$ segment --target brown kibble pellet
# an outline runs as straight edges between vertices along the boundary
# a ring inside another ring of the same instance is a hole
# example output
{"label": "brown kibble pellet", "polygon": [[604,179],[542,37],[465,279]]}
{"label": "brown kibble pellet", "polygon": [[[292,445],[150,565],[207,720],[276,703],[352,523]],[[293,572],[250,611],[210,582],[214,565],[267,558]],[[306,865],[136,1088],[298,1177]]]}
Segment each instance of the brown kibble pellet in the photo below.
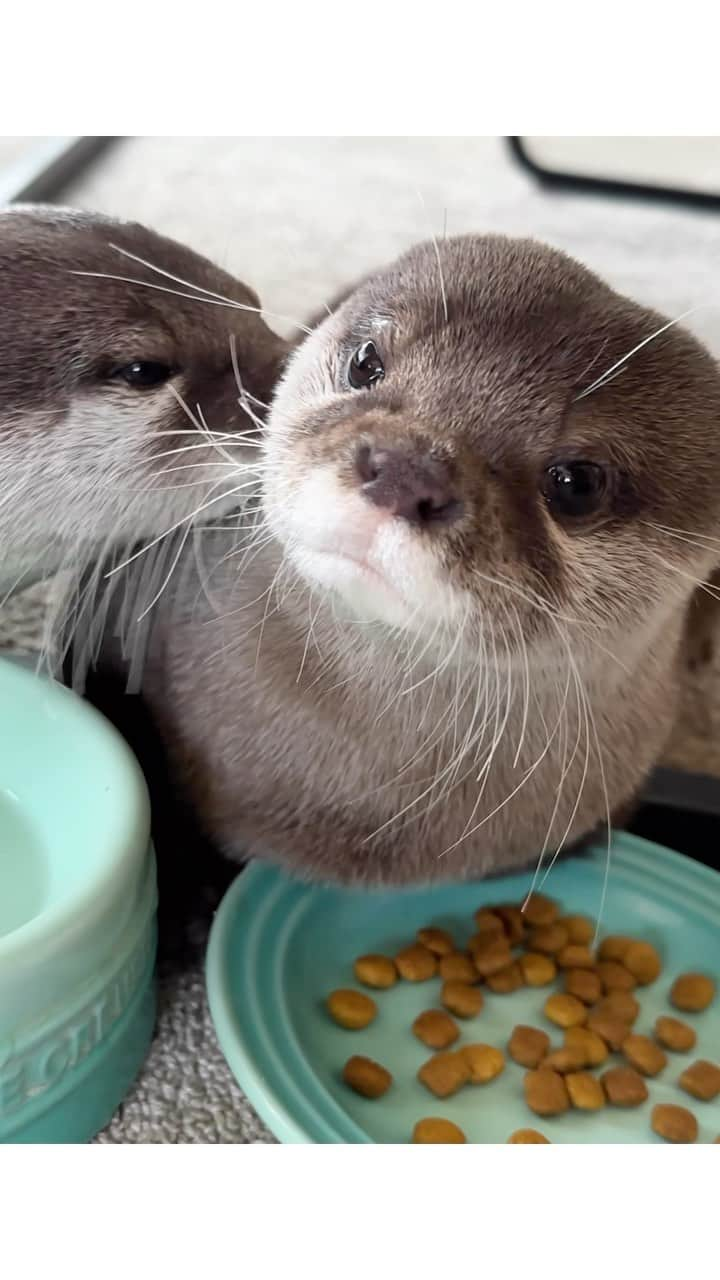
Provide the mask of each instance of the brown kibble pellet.
{"label": "brown kibble pellet", "polygon": [[517,961],[489,976],[486,980],[488,988],[496,994],[511,994],[524,986],[524,978],[521,966]]}
{"label": "brown kibble pellet", "polygon": [[715,982],[704,974],[688,973],[677,978],[670,992],[670,1001],[676,1007],[685,1011],[698,1012],[707,1008],[713,1000],[715,992]]}
{"label": "brown kibble pellet", "polygon": [[667,1058],[662,1049],[646,1035],[630,1034],[622,1043],[622,1052],[632,1066],[646,1076],[656,1076],[667,1064]]}
{"label": "brown kibble pellet", "polygon": [[418,1072],[418,1079],[435,1095],[443,1098],[451,1096],[468,1083],[470,1076],[470,1068],[461,1052],[449,1053],[437,1053],[422,1065]]}
{"label": "brown kibble pellet", "polygon": [[613,991],[597,1003],[595,1011],[615,1018],[619,1018],[630,1026],[634,1023],[640,1013],[640,1005],[631,992],[623,991]]}
{"label": "brown kibble pellet", "polygon": [[483,1085],[493,1080],[505,1069],[505,1058],[502,1051],[493,1046],[482,1044],[474,1044],[466,1046],[459,1050],[459,1055],[463,1057],[470,1074],[470,1083]]}
{"label": "brown kibble pellet", "polygon": [[568,942],[572,944],[586,945],[590,943],[594,935],[594,924],[589,918],[579,915],[561,917],[558,922],[566,929],[568,936]]}
{"label": "brown kibble pellet", "polygon": [[365,985],[379,989],[386,989],[397,983],[398,975],[394,961],[389,957],[378,954],[370,954],[359,957],[354,964],[355,977]]}
{"label": "brown kibble pellet", "polygon": [[564,1041],[565,1046],[581,1050],[585,1058],[584,1066],[598,1066],[606,1061],[609,1055],[609,1050],[605,1041],[595,1032],[585,1027],[572,1027],[565,1030]]}
{"label": "brown kibble pellet", "polygon": [[356,1092],[369,1099],[375,1099],[384,1095],[390,1087],[393,1081],[392,1075],[384,1067],[370,1059],[360,1056],[353,1056],[347,1061],[343,1070],[343,1078],[346,1084]]}
{"label": "brown kibble pellet", "polygon": [[712,1101],[720,1092],[720,1067],[707,1060],[695,1060],[681,1075],[678,1082],[679,1086],[696,1098],[703,1101]]}
{"label": "brown kibble pellet", "polygon": [[426,981],[434,977],[437,971],[437,959],[434,954],[425,947],[419,944],[414,944],[403,949],[395,958],[395,962],[400,975],[404,980],[414,982]]}
{"label": "brown kibble pellet", "polygon": [[614,991],[631,991],[637,986],[636,979],[621,963],[614,961],[601,961],[596,965],[596,970],[607,993]]}
{"label": "brown kibble pellet", "polygon": [[465,983],[448,981],[444,983],[441,992],[441,1001],[444,1006],[457,1016],[463,1018],[475,1017],[482,1009],[484,1002],[483,992],[476,986]]}
{"label": "brown kibble pellet", "polygon": [[513,957],[507,939],[495,939],[490,937],[487,944],[474,946],[472,954],[473,960],[478,973],[485,978],[508,966],[512,961]]}
{"label": "brown kibble pellet", "polygon": [[432,927],[420,928],[417,934],[418,942],[438,957],[452,953],[455,949],[455,945],[451,936],[447,931]]}
{"label": "brown kibble pellet", "polygon": [[348,1030],[359,1030],[369,1025],[377,1015],[377,1006],[373,1000],[365,994],[351,989],[339,989],[334,991],[327,997],[326,1006],[330,1015],[336,1023]]}
{"label": "brown kibble pellet", "polygon": [[595,960],[589,948],[583,945],[575,944],[568,944],[559,951],[555,957],[558,966],[563,969],[585,969],[589,970],[594,968]]}
{"label": "brown kibble pellet", "polygon": [[623,956],[622,964],[633,976],[640,986],[648,985],[656,980],[662,970],[662,962],[658,951],[650,943],[639,941],[632,943]]}
{"label": "brown kibble pellet", "polygon": [[519,962],[524,980],[527,985],[533,987],[538,987],[547,985],[554,981],[557,973],[557,968],[554,961],[550,956],[534,952],[529,952],[520,957]]}
{"label": "brown kibble pellet", "polygon": [[505,936],[505,929],[501,918],[490,909],[486,908],[481,908],[475,913],[474,918],[478,933],[501,938]]}
{"label": "brown kibble pellet", "polygon": [[467,1140],[462,1130],[452,1122],[443,1118],[428,1117],[417,1122],[413,1130],[412,1143],[427,1144],[465,1144]]}
{"label": "brown kibble pellet", "polygon": [[598,952],[599,959],[602,961],[617,961],[621,962],[624,955],[634,941],[632,938],[617,935],[605,938],[599,947]]}
{"label": "brown kibble pellet", "polygon": [[470,957],[460,952],[454,952],[439,958],[439,975],[445,981],[456,981],[473,984],[480,981],[480,977]]}
{"label": "brown kibble pellet", "polygon": [[639,1105],[647,1099],[648,1095],[647,1087],[641,1075],[631,1067],[615,1067],[605,1072],[601,1078],[609,1102],[613,1105],[623,1107],[630,1107]]}
{"label": "brown kibble pellet", "polygon": [[587,1028],[601,1037],[604,1042],[614,1051],[618,1051],[627,1037],[629,1024],[624,1020],[611,1014],[594,1009],[589,1012],[587,1020]]}
{"label": "brown kibble pellet", "polygon": [[526,1068],[533,1069],[537,1068],[550,1048],[550,1038],[544,1031],[524,1025],[518,1025],[513,1030],[508,1046],[509,1055],[518,1064]]}
{"label": "brown kibble pellet", "polygon": [[412,1024],[412,1032],[423,1043],[431,1049],[446,1049],[459,1038],[460,1031],[457,1025],[447,1012],[439,1010],[427,1010],[420,1014]]}
{"label": "brown kibble pellet", "polygon": [[565,972],[564,983],[566,993],[575,997],[587,1005],[595,1004],[602,994],[602,985],[600,979],[596,973],[588,969],[569,969]]}
{"label": "brown kibble pellet", "polygon": [[694,1029],[684,1022],[669,1016],[659,1016],[656,1021],[654,1029],[656,1038],[663,1047],[675,1052],[688,1052],[695,1046],[697,1037]]}
{"label": "brown kibble pellet", "polygon": [[537,1114],[545,1116],[559,1115],[569,1109],[569,1098],[564,1079],[559,1073],[541,1068],[527,1073],[524,1079],[524,1089],[527,1106]]}
{"label": "brown kibble pellet", "polygon": [[544,1007],[545,1015],[557,1025],[566,1028],[583,1024],[588,1016],[588,1012],[584,1004],[574,996],[555,993],[547,998]]}
{"label": "brown kibble pellet", "polygon": [[603,1087],[600,1081],[590,1073],[583,1071],[570,1073],[565,1076],[565,1082],[572,1106],[577,1109],[584,1110],[597,1110],[604,1106],[606,1101]]}
{"label": "brown kibble pellet", "polygon": [[564,1075],[568,1073],[581,1071],[587,1064],[585,1055],[581,1047],[569,1046],[563,1046],[547,1054],[541,1065],[543,1069],[550,1069]]}
{"label": "brown kibble pellet", "polygon": [[560,924],[552,924],[533,930],[529,937],[528,943],[530,950],[546,954],[555,954],[563,949],[568,943],[568,937],[567,930]]}
{"label": "brown kibble pellet", "polygon": [[698,1125],[695,1116],[687,1109],[676,1105],[668,1104],[657,1104],[653,1109],[651,1117],[651,1124],[653,1131],[667,1141],[678,1143],[690,1143],[697,1141],[698,1131]]}
{"label": "brown kibble pellet", "polygon": [[524,939],[526,931],[525,918],[519,906],[502,904],[494,906],[492,911],[502,920],[507,938],[512,945],[516,945]]}
{"label": "brown kibble pellet", "polygon": [[510,1144],[551,1144],[549,1139],[536,1130],[528,1128],[516,1130],[506,1141]]}
{"label": "brown kibble pellet", "polygon": [[559,909],[557,903],[541,894],[535,893],[529,899],[523,912],[524,918],[527,924],[532,927],[539,927],[551,925],[559,917]]}

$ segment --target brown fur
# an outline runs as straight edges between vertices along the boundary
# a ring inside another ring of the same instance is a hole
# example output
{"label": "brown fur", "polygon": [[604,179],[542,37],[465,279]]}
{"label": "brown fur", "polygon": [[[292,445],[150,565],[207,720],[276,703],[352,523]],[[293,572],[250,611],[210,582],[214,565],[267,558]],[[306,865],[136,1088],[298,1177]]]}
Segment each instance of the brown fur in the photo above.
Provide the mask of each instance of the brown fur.
{"label": "brown fur", "polygon": [[[199,255],[140,226],[75,211],[29,206],[0,210],[0,463],[4,499],[0,507],[0,577],[22,581],[24,575],[56,567],[63,555],[111,540],[153,536],[189,514],[206,499],[219,472],[203,465],[214,456],[211,450],[179,454],[173,461],[194,463],[172,478],[170,451],[192,442],[193,425],[167,385],[151,390],[134,390],[111,376],[116,368],[137,360],[161,361],[173,367],[171,383],[193,412],[200,402],[209,426],[218,431],[255,430],[239,406],[228,341],[233,334],[246,391],[264,401],[269,396],[287,346],[252,312],[223,307],[164,292],[156,286],[193,293],[119,254],[113,244],[150,261],[156,266],[253,309],[259,305],[255,295]],[[107,278],[114,275],[135,278],[138,284]]]}
{"label": "brown fur", "polygon": [[[242,559],[222,532],[208,554],[219,614],[203,602],[188,562],[155,619],[145,685],[178,784],[195,804],[207,833],[231,857],[253,852],[323,877],[378,882],[479,874],[528,862],[541,848],[576,842],[632,799],[663,747],[673,721],[687,614],[696,581],[711,572],[718,553],[653,527],[662,525],[712,536],[720,521],[720,376],[712,359],[690,335],[673,327],[638,352],[610,384],[578,399],[591,382],[662,324],[664,319],[619,296],[576,262],[539,244],[493,237],[469,237],[415,249],[354,291],[295,353],[274,399],[265,441],[262,541]],[[355,454],[361,445],[441,460],[451,475],[462,514],[452,522],[414,529],[391,515],[375,526],[358,477]],[[610,478],[605,502],[590,520],[571,523],[553,517],[540,494],[544,469],[555,460],[581,458],[606,463]],[[386,378],[370,391],[352,392],[344,379],[351,352],[371,336],[383,353]]]}

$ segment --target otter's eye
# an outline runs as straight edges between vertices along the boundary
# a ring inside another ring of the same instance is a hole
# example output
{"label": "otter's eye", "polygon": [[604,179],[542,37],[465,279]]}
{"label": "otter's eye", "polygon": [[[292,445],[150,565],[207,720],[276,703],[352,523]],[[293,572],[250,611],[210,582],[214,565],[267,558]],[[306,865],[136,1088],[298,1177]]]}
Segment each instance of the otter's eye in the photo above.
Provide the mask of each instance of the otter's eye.
{"label": "otter's eye", "polygon": [[157,361],[142,361],[138,360],[115,370],[111,378],[121,380],[134,389],[150,389],[155,388],[165,383],[173,376],[174,370],[167,364]]}
{"label": "otter's eye", "polygon": [[348,369],[348,380],[352,388],[357,390],[366,388],[381,380],[384,376],[385,371],[383,363],[373,342],[367,341],[358,348],[351,358]]}
{"label": "otter's eye", "polygon": [[602,504],[607,486],[607,473],[601,465],[587,461],[556,462],[545,470],[542,481],[542,493],[552,513],[559,518],[575,519],[586,517],[595,513]]}

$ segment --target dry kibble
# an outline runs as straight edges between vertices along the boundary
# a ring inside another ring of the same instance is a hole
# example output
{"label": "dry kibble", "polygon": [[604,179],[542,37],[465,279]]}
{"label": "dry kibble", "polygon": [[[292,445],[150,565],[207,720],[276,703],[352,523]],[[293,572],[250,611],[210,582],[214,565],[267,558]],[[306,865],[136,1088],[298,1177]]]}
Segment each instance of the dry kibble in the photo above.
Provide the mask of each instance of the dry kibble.
{"label": "dry kibble", "polygon": [[523,972],[519,962],[513,962],[512,964],[488,976],[486,980],[488,988],[496,994],[510,994],[521,988],[524,984]]}
{"label": "dry kibble", "polygon": [[475,966],[479,974],[485,978],[508,966],[513,959],[509,944],[506,939],[495,939],[490,937],[485,945],[476,945],[473,949],[472,955]]}
{"label": "dry kibble", "polygon": [[561,917],[558,922],[565,928],[568,935],[568,942],[572,944],[587,945],[592,939],[594,935],[594,924],[589,918],[579,915]]}
{"label": "dry kibble", "polygon": [[459,1038],[460,1031],[457,1025],[447,1012],[439,1010],[427,1010],[420,1014],[412,1024],[412,1030],[416,1037],[431,1049],[446,1049]]}
{"label": "dry kibble", "polygon": [[326,1006],[330,1015],[338,1024],[346,1029],[356,1030],[361,1029],[370,1024],[377,1015],[377,1007],[374,1001],[366,994],[349,989],[339,989],[334,991],[327,997]]}
{"label": "dry kibble", "polygon": [[526,932],[525,917],[518,905],[503,905],[493,907],[494,913],[499,916],[504,926],[506,935],[512,946],[523,940]]}
{"label": "dry kibble", "polygon": [[561,994],[553,994],[545,1001],[544,1010],[546,1016],[557,1025],[566,1028],[583,1024],[588,1016],[588,1012],[584,1004],[574,996]]}
{"label": "dry kibble", "polygon": [[609,1055],[609,1050],[605,1041],[595,1032],[585,1027],[571,1027],[566,1030],[564,1036],[564,1043],[566,1047],[582,1050],[585,1060],[583,1066],[598,1066],[605,1062]]}
{"label": "dry kibble", "polygon": [[537,1068],[550,1048],[550,1038],[544,1031],[528,1026],[518,1025],[513,1030],[508,1047],[509,1056],[521,1066],[532,1069]]}
{"label": "dry kibble", "polygon": [[470,957],[460,952],[455,952],[439,957],[439,975],[445,981],[456,981],[473,984],[480,981],[480,977]]}
{"label": "dry kibble", "polygon": [[651,1123],[653,1131],[666,1140],[677,1143],[688,1143],[696,1141],[698,1134],[698,1125],[695,1116],[688,1110],[680,1106],[669,1104],[657,1104],[653,1109],[651,1117]]}
{"label": "dry kibble", "polygon": [[612,1014],[593,1009],[589,1014],[587,1020],[587,1028],[594,1032],[614,1051],[618,1051],[621,1047],[628,1034],[628,1022]]}
{"label": "dry kibble", "polygon": [[578,1072],[587,1065],[585,1054],[579,1046],[566,1045],[547,1054],[541,1065],[543,1069],[553,1070],[563,1075],[572,1072]]}
{"label": "dry kibble", "polygon": [[419,944],[414,944],[403,949],[395,958],[395,962],[401,977],[407,981],[415,982],[426,981],[435,976],[437,969],[437,960],[434,954],[425,947]]}
{"label": "dry kibble", "polygon": [[467,1140],[462,1130],[452,1122],[443,1118],[432,1118],[428,1117],[418,1121],[413,1130],[412,1143],[427,1144],[465,1144]]}
{"label": "dry kibble", "polygon": [[545,954],[555,954],[563,949],[568,943],[568,934],[564,926],[556,923],[533,930],[529,937],[528,944],[531,950]]}
{"label": "dry kibble", "polygon": [[524,981],[528,986],[537,987],[548,985],[555,980],[557,969],[554,961],[550,956],[534,952],[530,952],[520,957],[519,962]]}
{"label": "dry kibble", "polygon": [[681,1075],[678,1082],[681,1088],[698,1099],[704,1101],[712,1101],[720,1092],[720,1067],[707,1060],[696,1060]]}
{"label": "dry kibble", "polygon": [[659,1046],[647,1036],[635,1034],[630,1034],[622,1043],[622,1052],[632,1066],[646,1076],[656,1076],[667,1064],[667,1059],[665,1054]]}
{"label": "dry kibble", "polygon": [[443,1098],[451,1096],[468,1083],[470,1076],[470,1069],[464,1057],[460,1052],[452,1053],[437,1053],[422,1065],[418,1072],[418,1079],[435,1095]]}
{"label": "dry kibble", "polygon": [[384,1095],[391,1086],[393,1079],[391,1074],[384,1067],[370,1059],[360,1056],[353,1056],[347,1061],[343,1070],[343,1079],[354,1091],[369,1099],[375,1099]]}
{"label": "dry kibble", "polygon": [[555,957],[558,966],[563,969],[585,969],[590,970],[594,968],[595,962],[593,955],[587,946],[576,944],[568,944],[559,951]]}
{"label": "dry kibble", "polygon": [[593,1075],[584,1071],[570,1073],[565,1076],[565,1082],[572,1106],[581,1110],[597,1110],[605,1105],[605,1094],[601,1082]]}
{"label": "dry kibble", "polygon": [[507,1140],[509,1144],[550,1144],[550,1140],[536,1130],[530,1128],[517,1130]]}
{"label": "dry kibble", "polygon": [[475,913],[474,918],[476,925],[479,934],[491,935],[501,938],[505,936],[505,929],[501,918],[490,909],[486,908],[481,908]]}
{"label": "dry kibble", "polygon": [[532,927],[546,926],[551,924],[559,917],[559,908],[555,902],[539,893],[535,893],[529,899],[524,909],[523,913],[526,923]]}
{"label": "dry kibble", "polygon": [[417,941],[438,957],[449,954],[455,950],[455,945],[449,933],[442,929],[431,927],[426,927],[419,930],[417,934]]}
{"label": "dry kibble", "polygon": [[600,961],[622,961],[624,955],[634,941],[632,938],[621,936],[608,936],[599,946],[598,954]]}
{"label": "dry kibble", "polygon": [[694,1029],[684,1022],[669,1016],[659,1016],[656,1021],[654,1030],[656,1038],[663,1047],[675,1052],[687,1052],[695,1046],[697,1037]]}
{"label": "dry kibble", "polygon": [[673,986],[670,993],[670,1001],[678,1008],[685,1011],[697,1012],[706,1009],[713,1000],[715,992],[715,984],[711,978],[701,974],[690,973],[679,976]]}
{"label": "dry kibble", "polygon": [[622,964],[633,976],[641,986],[648,985],[656,980],[662,969],[662,962],[659,954],[653,946],[646,942],[639,941],[632,943],[623,956]]}
{"label": "dry kibble", "polygon": [[505,1064],[504,1054],[498,1049],[493,1046],[482,1044],[467,1045],[459,1050],[459,1054],[464,1060],[470,1075],[470,1084],[485,1084],[493,1080],[504,1070]]}
{"label": "dry kibble", "polygon": [[602,982],[604,990],[608,993],[614,991],[632,991],[637,984],[635,978],[621,963],[614,961],[601,961],[596,965],[596,970]]}
{"label": "dry kibble", "polygon": [[630,1107],[639,1105],[647,1099],[648,1095],[647,1087],[642,1077],[631,1067],[615,1067],[605,1072],[601,1078],[609,1102],[613,1105],[621,1107]]}
{"label": "dry kibble", "polygon": [[630,1026],[634,1023],[640,1011],[640,1006],[636,998],[629,991],[613,991],[597,1003],[595,1011],[603,1014],[607,1014],[614,1018],[619,1018]]}
{"label": "dry kibble", "polygon": [[600,999],[602,992],[602,987],[600,979],[596,973],[588,969],[568,969],[565,973],[564,985],[566,993],[575,997],[587,1005],[591,1005]]}
{"label": "dry kibble", "polygon": [[567,1089],[563,1077],[554,1071],[541,1068],[527,1073],[524,1080],[524,1089],[527,1105],[537,1114],[545,1116],[552,1116],[560,1114],[568,1110],[570,1105]]}
{"label": "dry kibble", "polygon": [[482,991],[476,986],[465,983],[449,981],[443,984],[441,995],[441,1001],[443,1005],[458,1017],[467,1018],[476,1016],[483,1007],[484,999]]}
{"label": "dry kibble", "polygon": [[355,962],[354,967],[355,977],[365,985],[379,989],[386,989],[394,985],[399,977],[393,960],[386,956],[377,954],[370,954],[359,957]]}

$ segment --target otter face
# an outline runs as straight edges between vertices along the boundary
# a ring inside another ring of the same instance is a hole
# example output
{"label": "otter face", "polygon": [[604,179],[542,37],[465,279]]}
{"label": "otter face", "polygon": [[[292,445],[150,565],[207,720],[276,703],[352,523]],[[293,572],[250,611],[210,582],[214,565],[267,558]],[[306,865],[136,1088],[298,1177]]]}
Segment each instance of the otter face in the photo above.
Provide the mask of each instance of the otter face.
{"label": "otter face", "polygon": [[496,652],[512,658],[520,645],[553,643],[558,616],[579,623],[576,635],[635,627],[704,577],[717,553],[680,538],[683,529],[706,535],[717,525],[720,502],[720,377],[713,360],[692,337],[673,325],[649,340],[667,322],[617,294],[565,255],[535,243],[494,237],[465,237],[413,249],[395,264],[359,285],[295,352],[275,396],[266,434],[265,513],[291,564],[311,585],[327,589],[352,614],[412,631],[456,632],[459,623],[494,636]]}
{"label": "otter face", "polygon": [[[0,212],[0,462],[3,484],[0,518],[4,571],[42,569],[61,559],[64,549],[155,537],[172,527],[187,527],[195,512],[207,519],[236,504],[247,469],[258,458],[255,424],[241,406],[235,361],[251,413],[262,413],[285,353],[285,344],[262,322],[256,295],[198,255],[137,225],[69,211],[27,207]],[[168,277],[191,282],[191,288]]]}

